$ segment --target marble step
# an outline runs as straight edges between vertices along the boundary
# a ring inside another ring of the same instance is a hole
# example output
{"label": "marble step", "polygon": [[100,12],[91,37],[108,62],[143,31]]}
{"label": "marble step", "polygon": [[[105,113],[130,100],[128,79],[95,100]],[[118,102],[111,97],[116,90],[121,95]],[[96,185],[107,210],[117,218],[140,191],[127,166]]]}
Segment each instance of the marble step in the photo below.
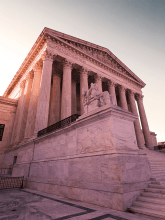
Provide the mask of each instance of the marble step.
{"label": "marble step", "polygon": [[165,177],[165,175],[161,174],[156,174],[152,173],[152,176],[156,178],[157,179],[159,177]]}
{"label": "marble step", "polygon": [[161,211],[165,213],[165,205],[158,204],[146,202],[138,201],[134,201],[133,204],[133,206],[139,207],[146,208],[150,210],[154,210]]}
{"label": "marble step", "polygon": [[165,199],[155,198],[146,197],[142,196],[139,196],[137,199],[137,201],[140,201],[145,202],[158,204],[163,205],[165,205]]}
{"label": "marble step", "polygon": [[161,168],[165,167],[165,164],[160,164],[162,165],[156,164],[151,164],[150,162],[150,166],[153,167],[157,168]]}
{"label": "marble step", "polygon": [[165,172],[165,167],[160,168],[156,167],[151,167],[152,170],[155,170]]}
{"label": "marble step", "polygon": [[157,178],[158,181],[165,181],[165,176],[157,176],[153,175]]}
{"label": "marble step", "polygon": [[153,168],[151,168],[152,171],[156,171],[165,172],[165,167],[161,168],[163,169]]}
{"label": "marble step", "polygon": [[127,210],[132,212],[141,214],[150,216],[158,218],[165,219],[165,212],[158,211],[154,210],[146,209],[146,208],[131,206],[133,207],[131,207]]}
{"label": "marble step", "polygon": [[151,181],[151,184],[156,184],[160,185],[160,181]]}
{"label": "marble step", "polygon": [[157,198],[164,199],[165,199],[165,194],[158,193],[146,192],[142,192],[141,195],[145,197]]}
{"label": "marble step", "polygon": [[160,168],[152,167],[150,168],[154,171],[160,171],[165,172],[165,169],[164,171],[165,167]]}
{"label": "marble step", "polygon": [[165,166],[165,165],[152,165],[151,163],[151,168],[163,169]]}
{"label": "marble step", "polygon": [[146,192],[158,193],[165,194],[165,190],[163,189],[149,188],[144,189],[145,193]]}

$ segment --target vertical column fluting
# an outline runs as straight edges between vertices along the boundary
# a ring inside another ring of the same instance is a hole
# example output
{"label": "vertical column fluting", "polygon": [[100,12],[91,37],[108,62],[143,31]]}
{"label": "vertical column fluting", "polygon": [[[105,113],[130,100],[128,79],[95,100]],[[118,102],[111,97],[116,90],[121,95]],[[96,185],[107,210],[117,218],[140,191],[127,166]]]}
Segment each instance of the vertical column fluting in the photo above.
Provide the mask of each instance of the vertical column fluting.
{"label": "vertical column fluting", "polygon": [[96,75],[95,78],[95,82],[98,86],[98,92],[100,92],[101,94],[102,90],[102,77],[98,75]]}
{"label": "vertical column fluting", "polygon": [[145,110],[143,104],[143,100],[142,102],[143,96],[140,94],[136,94],[136,97],[135,95],[137,102],[139,111],[141,122],[143,133],[144,134],[145,144],[147,148],[152,149],[152,144],[150,136],[150,132],[148,124],[147,119],[145,112]]}
{"label": "vertical column fluting", "polygon": [[40,89],[38,101],[37,108],[36,116],[35,125],[34,135],[36,136],[39,130],[41,130],[47,127],[48,125],[49,107],[50,95],[51,85],[52,67],[53,61],[53,57],[51,53],[48,52],[50,51],[46,51],[43,56],[43,63],[42,76]]}
{"label": "vertical column fluting", "polygon": [[71,88],[72,95],[71,99],[72,97],[72,105],[71,103],[72,107],[71,106],[72,109],[72,115],[77,113],[77,103],[76,92],[76,88],[77,82],[76,84],[76,79],[72,78],[72,88],[71,86],[72,90]]}
{"label": "vertical column fluting", "polygon": [[80,72],[80,110],[81,116],[84,112],[83,99],[83,88],[86,92],[88,89],[88,70],[83,68],[81,68],[79,72]]}
{"label": "vertical column fluting", "polygon": [[24,139],[28,139],[28,138],[32,137],[32,136],[34,132],[35,121],[36,117],[36,113],[38,100],[40,88],[41,79],[42,71],[42,66],[43,68],[42,62],[37,62],[33,69],[34,71],[34,76],[32,88],[30,97],[30,101],[28,110],[26,126],[25,130]]}
{"label": "vertical column fluting", "polygon": [[15,118],[14,123],[12,135],[11,140],[11,144],[17,144],[19,141],[20,134],[21,124],[22,119],[23,115],[24,105],[24,96],[25,86],[26,80],[23,80],[20,85],[20,96],[18,102]]}
{"label": "vertical column fluting", "polygon": [[121,106],[122,108],[128,110],[127,100],[126,99],[126,95],[125,88],[124,87],[120,85],[118,88],[119,89],[119,93]]}
{"label": "vertical column fluting", "polygon": [[58,69],[57,66],[53,67],[52,76],[52,83],[50,99],[49,117],[49,123],[47,124],[51,125],[59,121],[60,121],[60,116],[61,94],[60,86],[61,84],[61,74],[59,69]]}
{"label": "vertical column fluting", "polygon": [[117,105],[116,94],[115,87],[115,83],[111,81],[108,82],[109,91],[110,95],[113,95],[114,99],[114,104]]}
{"label": "vertical column fluting", "polygon": [[28,113],[28,111],[30,99],[32,87],[34,74],[33,71],[32,71],[28,73],[26,80],[25,93],[24,91],[25,95],[24,108],[22,121],[21,124],[20,136],[20,140],[22,140],[24,137],[26,125]]}
{"label": "vertical column fluting", "polygon": [[[139,118],[135,120],[134,123],[135,132],[136,136],[137,142],[139,149],[143,149],[144,147],[144,141],[143,134],[141,130],[139,119]],[[134,93],[130,90],[128,90],[128,98],[130,103],[131,111],[134,115],[138,116],[137,108],[136,107]]]}
{"label": "vertical column fluting", "polygon": [[62,87],[62,91],[61,108],[61,120],[63,120],[63,119],[68,117],[71,116],[71,76],[72,68],[73,64],[67,60],[66,59],[63,63],[63,76]]}

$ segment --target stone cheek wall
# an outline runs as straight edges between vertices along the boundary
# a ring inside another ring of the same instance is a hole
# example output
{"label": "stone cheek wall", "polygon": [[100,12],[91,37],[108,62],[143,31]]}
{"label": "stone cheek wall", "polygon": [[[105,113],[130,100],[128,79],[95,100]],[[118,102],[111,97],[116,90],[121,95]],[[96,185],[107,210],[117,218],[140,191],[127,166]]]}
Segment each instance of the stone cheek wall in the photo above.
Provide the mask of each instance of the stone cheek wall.
{"label": "stone cheek wall", "polygon": [[10,143],[12,132],[14,120],[16,110],[17,102],[16,100],[8,99],[9,98],[0,97],[0,124],[5,124],[5,126],[2,141],[0,141],[0,153],[3,152],[3,148],[10,145]]}
{"label": "stone cheek wall", "polygon": [[152,143],[152,145],[153,147],[158,145],[157,142],[156,134],[154,132],[150,132],[150,136]]}
{"label": "stone cheek wall", "polygon": [[[87,202],[119,210],[124,210],[128,207],[143,188],[147,185],[150,178],[150,168],[148,160],[144,154],[140,153],[135,141],[135,136],[133,126],[133,122],[120,117],[120,127],[127,122],[128,127],[126,136],[122,134],[122,128],[118,129],[114,125],[119,118],[115,115],[110,117],[105,114],[101,115],[97,114],[92,117],[86,117],[76,122],[69,127],[55,132],[44,137],[36,139],[34,142],[30,142],[23,146],[13,152],[6,154],[6,158],[11,158],[17,154],[17,162],[14,167],[12,176],[25,176],[26,180],[26,187],[62,196]],[[129,136],[129,146],[126,140]]]}

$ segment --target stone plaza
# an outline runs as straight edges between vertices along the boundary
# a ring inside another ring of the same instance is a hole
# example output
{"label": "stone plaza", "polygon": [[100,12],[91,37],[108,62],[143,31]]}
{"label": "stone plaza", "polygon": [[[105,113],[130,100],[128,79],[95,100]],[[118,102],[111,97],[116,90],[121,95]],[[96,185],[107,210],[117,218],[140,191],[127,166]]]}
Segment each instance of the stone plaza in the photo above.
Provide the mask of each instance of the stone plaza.
{"label": "stone plaza", "polygon": [[[11,169],[13,177],[24,176],[24,188],[52,194],[66,198],[84,202],[120,211],[129,211],[150,215],[150,206],[143,207],[134,200],[142,196],[142,192],[149,187],[158,190],[157,194],[165,193],[165,186],[161,185],[165,179],[164,162],[164,154],[153,150],[157,145],[156,134],[150,131],[143,103],[142,89],[146,84],[137,76],[108,49],[50,29],[45,27],[6,90],[4,95],[0,97],[0,126],[1,131],[0,154],[0,169],[6,169],[6,175]],[[165,208],[161,209],[161,215],[155,214],[160,210],[156,208],[151,216],[160,217],[165,216]],[[161,206],[165,206],[164,197],[156,196],[162,200]],[[149,198],[155,192],[151,191]],[[151,198],[149,203],[154,203]]]}

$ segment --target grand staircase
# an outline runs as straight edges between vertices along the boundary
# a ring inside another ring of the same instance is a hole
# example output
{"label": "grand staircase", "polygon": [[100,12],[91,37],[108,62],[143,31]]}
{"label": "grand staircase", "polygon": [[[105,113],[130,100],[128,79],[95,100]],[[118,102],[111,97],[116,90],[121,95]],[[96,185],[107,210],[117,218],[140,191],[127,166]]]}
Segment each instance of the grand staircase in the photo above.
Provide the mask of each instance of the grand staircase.
{"label": "grand staircase", "polygon": [[152,172],[152,176],[151,181],[147,188],[144,189],[144,190],[139,197],[137,197],[136,201],[133,202],[132,206],[128,208],[129,213],[130,212],[137,213],[154,217],[162,219],[165,219],[165,153],[162,153],[146,149],[144,150],[148,157],[151,167]]}

